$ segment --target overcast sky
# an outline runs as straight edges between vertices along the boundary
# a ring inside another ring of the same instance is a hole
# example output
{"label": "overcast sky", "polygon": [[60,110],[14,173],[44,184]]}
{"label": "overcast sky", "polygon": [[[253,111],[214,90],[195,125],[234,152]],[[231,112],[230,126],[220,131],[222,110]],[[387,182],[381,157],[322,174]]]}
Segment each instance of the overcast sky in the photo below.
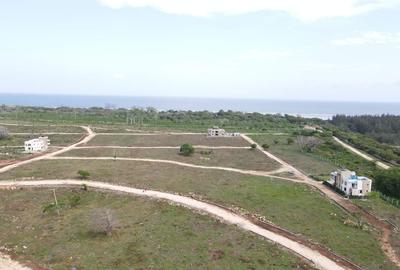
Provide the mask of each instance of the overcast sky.
{"label": "overcast sky", "polygon": [[12,0],[2,1],[0,9],[0,93],[39,93],[148,96],[176,96],[285,99],[384,101],[400,101],[400,0],[57,0]]}

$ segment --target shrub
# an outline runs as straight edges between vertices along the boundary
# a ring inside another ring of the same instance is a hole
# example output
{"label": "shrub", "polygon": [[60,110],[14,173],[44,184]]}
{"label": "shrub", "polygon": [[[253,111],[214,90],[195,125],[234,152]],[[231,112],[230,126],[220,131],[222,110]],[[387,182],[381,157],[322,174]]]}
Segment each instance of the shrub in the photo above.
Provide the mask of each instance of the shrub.
{"label": "shrub", "polygon": [[385,195],[396,198],[400,198],[400,169],[398,168],[393,168],[389,170],[377,170],[374,175],[374,184],[376,189],[381,192]]}
{"label": "shrub", "polygon": [[190,156],[194,154],[195,150],[193,146],[189,144],[183,144],[180,148],[180,152],[178,152],[182,155],[186,156]]}
{"label": "shrub", "polygon": [[83,170],[79,170],[78,173],[79,176],[82,180],[87,179],[89,178],[90,174],[89,172]]}
{"label": "shrub", "polygon": [[264,144],[263,143],[262,148],[266,150],[270,148],[269,144]]}
{"label": "shrub", "polygon": [[287,137],[287,144],[290,145],[294,143],[294,139],[289,137],[288,139]]}
{"label": "shrub", "polygon": [[257,145],[255,144],[251,144],[250,148],[251,146],[251,150],[255,150],[257,147]]}

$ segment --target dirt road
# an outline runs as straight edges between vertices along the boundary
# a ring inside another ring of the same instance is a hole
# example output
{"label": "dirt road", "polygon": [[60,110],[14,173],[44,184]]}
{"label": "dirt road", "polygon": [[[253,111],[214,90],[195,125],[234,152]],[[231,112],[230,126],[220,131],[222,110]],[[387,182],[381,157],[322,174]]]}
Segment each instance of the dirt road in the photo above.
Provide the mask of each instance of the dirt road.
{"label": "dirt road", "polygon": [[255,224],[249,220],[228,210],[215,205],[200,201],[187,197],[179,195],[149,190],[138,189],[129,187],[114,185],[101,182],[73,180],[43,180],[39,181],[0,181],[0,187],[10,189],[20,187],[33,187],[76,186],[86,185],[88,187],[99,189],[125,193],[141,196],[164,200],[189,208],[189,209],[206,213],[227,223],[235,225],[246,231],[252,232],[280,245],[291,251],[312,262],[321,269],[330,270],[340,270],[349,269],[340,265],[331,259],[323,255],[319,252],[279,234],[275,233]]}
{"label": "dirt road", "polygon": [[384,162],[379,161],[368,155],[353,147],[347,144],[338,138],[337,137],[333,137],[334,140],[341,145],[355,154],[369,161],[375,162],[377,166],[378,166],[381,168],[386,170],[391,168],[390,166],[383,163]]}
{"label": "dirt road", "polygon": [[3,254],[0,253],[0,270],[31,270],[31,268],[22,265],[18,262],[11,259],[10,256]]}

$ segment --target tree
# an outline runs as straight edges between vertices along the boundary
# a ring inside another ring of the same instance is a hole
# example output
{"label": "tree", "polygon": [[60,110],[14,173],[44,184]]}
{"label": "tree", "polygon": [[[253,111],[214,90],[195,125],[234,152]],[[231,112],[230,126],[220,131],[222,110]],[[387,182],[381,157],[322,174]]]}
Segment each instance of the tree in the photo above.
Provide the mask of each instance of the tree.
{"label": "tree", "polygon": [[79,176],[82,180],[87,179],[89,178],[90,174],[89,172],[83,170],[79,170],[78,173]]}
{"label": "tree", "polygon": [[113,213],[112,210],[105,208],[98,208],[100,209],[96,209],[91,213],[89,225],[92,232],[100,234],[104,234],[108,236],[112,236],[112,234],[119,225],[118,222]]}
{"label": "tree", "polygon": [[192,156],[190,155],[194,154],[195,150],[193,146],[189,144],[183,144],[180,148],[180,152],[178,152],[182,155],[187,156]]}
{"label": "tree", "polygon": [[9,133],[7,128],[3,126],[0,126],[0,140],[3,139],[7,139],[9,137]]}
{"label": "tree", "polygon": [[398,168],[391,168],[393,169],[385,170],[379,170],[375,172],[374,177],[374,185],[377,190],[388,196],[398,198],[400,199],[400,169]]}
{"label": "tree", "polygon": [[287,137],[287,144],[290,145],[294,143],[294,142],[293,138],[289,137],[288,139]]}
{"label": "tree", "polygon": [[258,147],[257,146],[256,144],[251,144],[251,149],[254,150]]}
{"label": "tree", "polygon": [[322,140],[318,138],[314,137],[300,136],[297,137],[297,142],[302,149],[307,151],[308,152],[313,152],[321,143],[322,145]]}

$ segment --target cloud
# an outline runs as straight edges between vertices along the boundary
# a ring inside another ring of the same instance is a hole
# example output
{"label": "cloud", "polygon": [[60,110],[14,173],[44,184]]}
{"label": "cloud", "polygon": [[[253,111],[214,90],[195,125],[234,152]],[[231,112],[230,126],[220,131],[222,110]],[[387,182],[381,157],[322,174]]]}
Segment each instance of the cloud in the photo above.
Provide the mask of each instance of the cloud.
{"label": "cloud", "polygon": [[251,50],[241,54],[239,57],[239,60],[248,60],[259,61],[276,60],[283,59],[287,58],[291,56],[291,52],[287,51],[268,51],[258,50]]}
{"label": "cloud", "polygon": [[122,80],[126,79],[126,75],[122,73],[115,73],[114,75],[113,73],[113,78],[116,80]]}
{"label": "cloud", "polygon": [[126,7],[134,7],[132,8],[147,7],[154,8],[160,11],[171,14],[186,15],[198,17],[208,17],[215,14],[230,15],[244,14],[253,12],[268,11],[284,12],[302,20],[311,21],[325,18],[353,16],[378,9],[399,6],[400,6],[399,0],[97,0],[106,6],[115,9]]}
{"label": "cloud", "polygon": [[357,36],[345,38],[343,39],[334,40],[332,44],[339,46],[343,46],[366,45],[400,45],[400,32],[396,33],[380,32],[367,32]]}

